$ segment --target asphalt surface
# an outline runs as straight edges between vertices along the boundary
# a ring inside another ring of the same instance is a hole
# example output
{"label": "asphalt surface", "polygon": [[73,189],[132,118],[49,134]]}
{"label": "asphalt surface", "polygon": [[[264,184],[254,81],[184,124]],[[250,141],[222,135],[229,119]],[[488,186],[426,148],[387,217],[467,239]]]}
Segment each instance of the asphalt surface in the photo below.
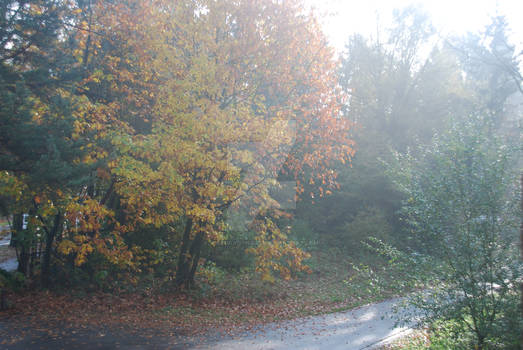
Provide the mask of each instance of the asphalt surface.
{"label": "asphalt surface", "polygon": [[[320,316],[303,318],[261,326],[257,330],[230,337],[223,338],[217,335],[209,335],[198,338],[180,337],[144,337],[139,334],[101,329],[70,329],[65,326],[52,334],[35,329],[11,329],[8,320],[0,320],[0,349],[20,350],[47,349],[175,349],[202,350],[313,350],[319,349],[336,350],[354,350],[373,349],[411,332],[409,327],[394,327],[393,305],[402,299],[393,299],[383,302],[360,307],[349,311]],[[1,336],[9,333],[9,340],[2,343]]]}
{"label": "asphalt surface", "polygon": [[[11,237],[11,234],[9,234],[5,236],[1,238],[0,239],[0,246],[9,245]],[[2,232],[2,228],[0,226],[0,232]]]}
{"label": "asphalt surface", "polygon": [[16,258],[12,258],[0,263],[0,269],[10,272],[17,270],[18,266],[18,262]]}
{"label": "asphalt surface", "polygon": [[[17,258],[12,258],[5,261],[0,262],[0,269],[2,269],[8,271],[15,271],[18,267],[18,263],[16,259]],[[0,239],[0,246],[7,246],[10,244],[11,234],[8,234]],[[0,227],[0,232],[4,229],[6,228],[4,227]]]}
{"label": "asphalt surface", "polygon": [[231,339],[197,345],[188,349],[239,350],[247,349],[258,350],[314,350],[318,349],[339,350],[349,350],[372,349],[405,335],[412,330],[408,327],[394,327],[393,305],[401,301],[401,299],[394,299],[383,302],[369,305],[348,311],[333,314],[303,318],[265,326],[261,328],[255,333],[244,333],[235,339]]}

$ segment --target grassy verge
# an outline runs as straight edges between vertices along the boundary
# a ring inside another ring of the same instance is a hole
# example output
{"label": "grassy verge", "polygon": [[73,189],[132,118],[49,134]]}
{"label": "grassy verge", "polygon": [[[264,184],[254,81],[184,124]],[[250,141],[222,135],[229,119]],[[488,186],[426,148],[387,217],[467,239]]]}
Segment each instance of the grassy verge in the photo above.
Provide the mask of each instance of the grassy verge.
{"label": "grassy verge", "polygon": [[[388,345],[381,347],[379,350],[459,350],[477,349],[472,333],[457,329],[455,321],[451,320],[441,321],[436,322],[424,329],[418,330]],[[521,339],[519,338],[517,329],[504,329],[502,334],[498,334],[494,337],[492,337],[485,342],[483,349],[490,350],[517,350],[521,349]]]}
{"label": "grassy verge", "polygon": [[[468,339],[466,339],[466,335],[453,333],[449,331],[449,327],[450,323],[441,323],[430,329],[418,330],[407,336],[381,348],[380,350],[446,350],[450,349],[457,350],[464,350],[473,349]],[[488,349],[498,349],[497,347],[487,348]],[[501,349],[511,349],[507,347],[500,348]]]}
{"label": "grassy verge", "polygon": [[431,345],[430,336],[429,332],[426,330],[418,330],[390,344],[380,347],[379,350],[416,350],[429,349]]}

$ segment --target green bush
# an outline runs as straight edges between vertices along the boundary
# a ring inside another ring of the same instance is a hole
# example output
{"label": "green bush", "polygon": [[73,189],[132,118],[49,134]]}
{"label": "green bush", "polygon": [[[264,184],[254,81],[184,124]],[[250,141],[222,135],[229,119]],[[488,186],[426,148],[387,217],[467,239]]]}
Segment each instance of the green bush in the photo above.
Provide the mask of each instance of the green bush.
{"label": "green bush", "polygon": [[385,241],[390,241],[391,238],[392,228],[387,219],[384,213],[384,211],[378,208],[371,207],[359,211],[352,220],[344,225],[341,231],[340,237],[341,241],[340,244],[352,253],[361,252],[365,242],[368,238],[373,237]]}
{"label": "green bush", "polygon": [[233,230],[227,230],[225,233],[225,239],[214,246],[207,244],[204,248],[202,255],[207,259],[215,262],[218,267],[234,271],[238,271],[243,268],[253,266],[254,262],[254,257],[246,252],[246,249],[253,246],[255,234],[251,231]]}
{"label": "green bush", "polygon": [[429,324],[435,321],[452,321],[456,333],[472,335],[468,348],[487,349],[510,348],[513,327],[519,330],[521,325],[521,316],[512,312],[518,308],[518,279],[522,273],[517,242],[520,217],[518,206],[519,196],[517,174],[512,168],[515,154],[494,132],[493,125],[489,120],[472,116],[468,121],[453,124],[448,132],[435,138],[431,145],[421,150],[418,157],[398,156],[398,166],[394,174],[400,188],[405,191],[407,199],[404,203],[403,212],[414,234],[418,236],[422,253],[441,262],[433,266],[432,272],[435,282],[431,288],[410,298],[410,303],[424,313],[424,322]]}
{"label": "green bush", "polygon": [[299,219],[295,219],[290,225],[289,239],[295,242],[297,247],[303,250],[308,252],[313,251],[319,248],[319,235],[315,232],[307,221]]}
{"label": "green bush", "polygon": [[0,269],[0,289],[9,290],[13,290],[17,291],[23,288],[25,281],[25,277],[22,273],[16,272],[8,272],[4,270]]}
{"label": "green bush", "polygon": [[[434,322],[424,331],[419,331],[408,337],[399,341],[399,342],[390,348],[394,350],[465,350],[476,349],[470,344],[474,342],[474,338],[471,332],[463,332],[460,320],[440,320]],[[519,333],[520,327],[514,328],[506,328],[504,332],[512,333],[510,341],[490,340],[486,343],[486,348],[500,350],[519,350],[519,336],[513,333]]]}

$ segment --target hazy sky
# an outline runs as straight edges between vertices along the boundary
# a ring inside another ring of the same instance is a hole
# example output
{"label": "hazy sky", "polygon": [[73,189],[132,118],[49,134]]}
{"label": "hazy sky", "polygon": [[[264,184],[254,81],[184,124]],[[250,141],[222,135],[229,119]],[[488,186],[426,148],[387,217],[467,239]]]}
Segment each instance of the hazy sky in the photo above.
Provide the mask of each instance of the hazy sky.
{"label": "hazy sky", "polygon": [[433,23],[443,34],[460,34],[483,29],[492,15],[501,14],[505,15],[513,31],[512,40],[519,48],[523,48],[523,0],[439,0],[433,1],[391,0],[304,0],[309,4],[315,7],[323,17],[322,21],[325,32],[332,44],[338,49],[342,49],[348,36],[356,31],[366,35],[374,35],[376,31],[376,19],[378,18],[383,27],[387,26],[391,19],[393,9],[411,4],[421,4],[431,15]]}

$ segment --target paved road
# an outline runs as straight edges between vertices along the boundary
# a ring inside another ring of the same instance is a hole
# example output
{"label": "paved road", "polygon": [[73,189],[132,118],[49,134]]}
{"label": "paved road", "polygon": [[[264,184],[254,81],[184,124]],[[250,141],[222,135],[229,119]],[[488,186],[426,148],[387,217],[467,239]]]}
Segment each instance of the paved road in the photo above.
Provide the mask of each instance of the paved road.
{"label": "paved road", "polygon": [[18,267],[18,262],[16,258],[13,258],[9,259],[0,263],[0,269],[2,269],[9,272],[16,271]]}
{"label": "paved road", "polygon": [[[365,306],[349,311],[326,315],[298,319],[279,323],[269,324],[259,328],[256,332],[246,332],[234,338],[205,337],[196,342],[192,339],[177,338],[143,339],[138,336],[95,330],[80,332],[70,330],[58,338],[29,330],[23,331],[25,335],[20,342],[6,347],[0,344],[0,349],[51,349],[64,348],[87,349],[108,349],[117,344],[129,349],[180,349],[203,350],[318,350],[322,349],[337,350],[352,350],[371,349],[394,339],[409,332],[409,327],[394,328],[394,321],[392,317],[392,306],[401,299],[393,299],[387,301]],[[17,266],[16,258],[0,263],[0,268],[10,271],[16,270]],[[0,321],[0,331],[5,331],[8,326],[5,322]],[[1,245],[10,241],[6,238],[0,241]]]}
{"label": "paved road", "polygon": [[[14,271],[17,269],[18,265],[16,258],[12,258],[5,261],[0,262],[0,269],[2,269],[8,271]],[[0,246],[7,246],[10,244],[11,234],[8,234],[0,239]],[[4,229],[6,229],[5,225],[4,227],[0,227],[0,232]]]}
{"label": "paved road", "polygon": [[394,328],[394,320],[391,316],[393,305],[401,299],[393,299],[387,301],[365,306],[352,310],[328,315],[311,317],[289,321],[283,323],[267,325],[254,334],[246,333],[237,338],[203,344],[189,348],[196,350],[204,349],[221,350],[241,350],[245,349],[260,350],[314,350],[318,349],[341,350],[350,350],[371,349],[389,342],[412,331],[407,327],[400,327]]}
{"label": "paved road", "polygon": [[[1,238],[0,239],[0,246],[9,245],[11,238],[11,234],[9,234],[5,236]],[[2,232],[2,228],[0,226],[0,232]]]}

